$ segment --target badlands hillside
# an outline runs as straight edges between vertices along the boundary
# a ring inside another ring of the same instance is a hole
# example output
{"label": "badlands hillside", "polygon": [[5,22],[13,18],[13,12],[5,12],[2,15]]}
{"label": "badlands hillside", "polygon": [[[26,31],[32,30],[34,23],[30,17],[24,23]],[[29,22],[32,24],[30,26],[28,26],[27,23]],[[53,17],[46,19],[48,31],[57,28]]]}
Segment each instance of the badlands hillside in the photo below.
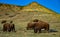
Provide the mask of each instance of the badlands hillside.
{"label": "badlands hillside", "polygon": [[35,19],[38,19],[43,20],[49,22],[60,22],[59,18],[60,20],[60,14],[58,14],[55,12],[41,5],[36,2],[33,2],[28,5],[26,6],[19,6],[15,5],[5,4],[0,3],[0,20],[6,20],[4,19],[9,20],[14,20],[27,21]]}

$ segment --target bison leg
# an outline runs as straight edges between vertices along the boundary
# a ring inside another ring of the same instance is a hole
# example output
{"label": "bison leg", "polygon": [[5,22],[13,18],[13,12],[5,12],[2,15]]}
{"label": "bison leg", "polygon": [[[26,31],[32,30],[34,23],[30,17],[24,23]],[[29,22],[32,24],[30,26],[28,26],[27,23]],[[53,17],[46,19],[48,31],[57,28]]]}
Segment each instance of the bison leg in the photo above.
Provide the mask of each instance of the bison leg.
{"label": "bison leg", "polygon": [[13,26],[13,31],[15,31],[15,26]]}
{"label": "bison leg", "polygon": [[8,32],[11,32],[11,29],[9,27]]}
{"label": "bison leg", "polygon": [[15,30],[15,26],[13,26],[11,27],[11,31],[17,32]]}
{"label": "bison leg", "polygon": [[39,29],[39,33],[41,33],[41,29]]}
{"label": "bison leg", "polygon": [[36,28],[34,28],[34,33],[37,33],[38,31],[38,29]]}
{"label": "bison leg", "polygon": [[16,32],[15,29],[15,25],[13,23],[13,31]]}
{"label": "bison leg", "polygon": [[7,27],[7,31],[10,32],[11,32],[11,27]]}
{"label": "bison leg", "polygon": [[48,33],[49,31],[49,26],[45,27],[45,29]]}
{"label": "bison leg", "polygon": [[12,31],[17,32],[15,30],[15,26],[12,30]]}

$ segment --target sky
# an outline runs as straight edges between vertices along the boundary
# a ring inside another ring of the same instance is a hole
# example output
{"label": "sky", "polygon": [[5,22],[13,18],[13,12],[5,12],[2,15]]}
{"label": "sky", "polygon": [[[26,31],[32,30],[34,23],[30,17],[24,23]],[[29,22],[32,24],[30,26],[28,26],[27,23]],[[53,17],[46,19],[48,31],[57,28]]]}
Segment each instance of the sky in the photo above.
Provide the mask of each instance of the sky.
{"label": "sky", "polygon": [[27,5],[32,2],[36,2],[52,10],[58,13],[59,15],[60,13],[60,0],[0,0],[0,3],[11,4],[23,6]]}

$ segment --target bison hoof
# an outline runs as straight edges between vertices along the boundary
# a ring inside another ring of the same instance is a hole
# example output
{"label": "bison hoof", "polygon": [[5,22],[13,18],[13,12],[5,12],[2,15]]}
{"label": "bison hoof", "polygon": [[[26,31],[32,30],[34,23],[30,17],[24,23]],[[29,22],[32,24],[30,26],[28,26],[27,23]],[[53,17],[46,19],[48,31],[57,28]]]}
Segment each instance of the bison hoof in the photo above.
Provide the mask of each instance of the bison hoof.
{"label": "bison hoof", "polygon": [[34,30],[34,33],[36,33],[38,32]]}

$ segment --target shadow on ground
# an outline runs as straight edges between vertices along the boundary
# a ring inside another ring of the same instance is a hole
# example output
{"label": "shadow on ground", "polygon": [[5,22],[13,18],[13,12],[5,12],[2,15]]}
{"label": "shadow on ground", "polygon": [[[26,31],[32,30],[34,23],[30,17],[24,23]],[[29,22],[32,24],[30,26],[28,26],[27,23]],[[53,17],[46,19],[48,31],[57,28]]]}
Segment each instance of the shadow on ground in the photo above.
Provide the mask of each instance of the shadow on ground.
{"label": "shadow on ground", "polygon": [[49,32],[59,32],[55,29],[50,29]]}

